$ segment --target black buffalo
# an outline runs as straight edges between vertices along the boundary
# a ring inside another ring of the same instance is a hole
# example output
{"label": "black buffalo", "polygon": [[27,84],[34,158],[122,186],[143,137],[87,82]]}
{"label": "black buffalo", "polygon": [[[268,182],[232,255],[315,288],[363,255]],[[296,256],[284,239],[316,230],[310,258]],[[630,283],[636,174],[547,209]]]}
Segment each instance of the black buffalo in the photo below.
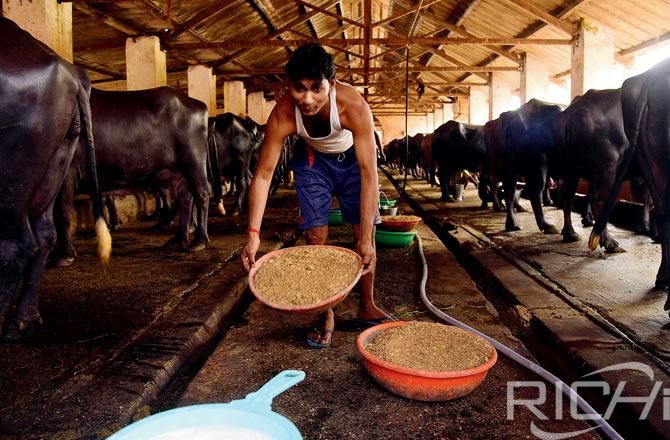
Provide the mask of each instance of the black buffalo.
{"label": "black buffalo", "polygon": [[247,118],[242,118],[231,113],[226,113],[210,119],[210,128],[209,137],[210,143],[216,151],[218,168],[221,175],[234,185],[236,202],[233,215],[239,214],[242,210],[247,191],[251,178],[255,154],[259,148],[264,136],[264,127]]}
{"label": "black buffalo", "polygon": [[[207,172],[208,153],[207,132],[207,109],[205,104],[169,87],[161,87],[147,90],[120,92],[93,90],[91,94],[91,108],[94,121],[93,132],[96,145],[99,185],[104,192],[130,188],[138,190],[163,186],[172,186],[179,189],[176,196],[180,214],[180,223],[177,233],[167,244],[184,249],[203,250],[209,242],[207,227],[209,188]],[[73,196],[77,186],[85,187],[89,181],[81,160],[82,156],[77,154],[64,184],[57,210],[62,218],[59,225],[57,265],[63,266],[71,263],[75,255],[70,229]],[[194,204],[197,211],[195,237],[189,246],[188,231]]]}
{"label": "black buffalo", "polygon": [[[631,144],[630,152],[623,161],[617,172],[616,182],[594,226],[589,242],[589,248],[594,250],[597,246],[620,188],[621,184],[628,172],[628,168],[635,162],[640,168],[648,185],[655,207],[655,214],[662,251],[662,260],[657,274],[655,286],[659,289],[667,289],[670,284],[670,171],[667,166],[670,161],[670,60],[666,60],[643,74],[630,78],[623,83],[621,100],[625,133]],[[665,310],[670,309],[670,301],[666,301]]]}
{"label": "black buffalo", "polygon": [[[474,172],[482,171],[482,167],[486,164],[487,152],[483,128],[482,126],[462,123],[451,120],[437,128],[433,134],[431,147],[432,157],[436,167],[442,193],[442,200],[453,201],[453,197],[449,193],[448,186],[452,176],[457,172],[464,169]],[[480,188],[486,188],[486,182],[480,181]],[[482,196],[483,206],[486,207],[486,196]]]}
{"label": "black buffalo", "polygon": [[16,312],[16,320],[6,333],[11,336],[18,336],[41,322],[38,306],[39,285],[47,257],[56,237],[53,215],[55,201],[80,139],[83,140],[86,164],[92,179],[92,196],[99,243],[99,254],[105,265],[111,250],[111,239],[101,214],[101,202],[95,172],[95,155],[89,102],[90,82],[82,70],[62,60],[52,51],[6,18],[0,17],[0,87],[0,153],[3,168],[0,174],[0,335],[6,326],[7,316],[15,290],[21,282],[22,286]]}
{"label": "black buffalo", "polygon": [[[611,89],[609,90],[589,90],[585,95],[575,98],[569,107],[554,119],[554,134],[556,145],[560,150],[562,163],[560,172],[563,177],[562,193],[564,214],[563,241],[570,242],[578,240],[579,236],[574,230],[571,220],[571,210],[580,177],[589,182],[588,199],[593,212],[593,216],[597,217],[614,186],[617,170],[630,150],[630,144],[625,134],[621,106],[621,89]],[[600,244],[609,252],[619,251],[618,243],[610,236],[606,226],[600,237]],[[640,179],[638,168],[634,166],[629,169],[627,177],[636,181]],[[648,219],[649,203],[644,203],[645,214],[643,221],[643,228],[649,229]]]}
{"label": "black buffalo", "polygon": [[542,198],[550,172],[550,165],[559,164],[558,152],[553,140],[553,120],[562,110],[561,106],[532,99],[517,110],[502,113],[495,124],[491,121],[485,125],[485,134],[490,172],[494,178],[501,180],[504,186],[507,212],[505,227],[508,232],[520,229],[513,215],[516,182],[520,176],[525,177],[527,194],[531,202],[537,225],[541,231],[550,234],[557,234],[558,230],[546,221],[542,209]]}

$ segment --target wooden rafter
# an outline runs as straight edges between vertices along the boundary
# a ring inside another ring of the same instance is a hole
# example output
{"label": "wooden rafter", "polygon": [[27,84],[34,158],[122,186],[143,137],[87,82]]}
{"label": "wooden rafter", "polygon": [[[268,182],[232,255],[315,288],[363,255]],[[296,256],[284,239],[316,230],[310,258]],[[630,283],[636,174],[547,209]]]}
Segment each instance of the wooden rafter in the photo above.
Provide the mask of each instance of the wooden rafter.
{"label": "wooden rafter", "polygon": [[405,11],[386,18],[376,22],[372,23],[372,27],[377,27],[382,25],[387,24],[398,19],[414,13],[418,13],[422,9],[427,8],[443,0],[432,0],[424,4],[425,3],[421,2],[416,6],[409,9]]}
{"label": "wooden rafter", "polygon": [[[370,49],[371,33],[372,29],[371,25],[372,19],[372,0],[363,0],[364,5],[363,10],[364,25],[365,23],[364,32],[364,44],[363,49],[364,61],[364,80],[366,86],[369,81],[370,67]],[[364,92],[364,96],[367,101],[368,89],[366,88]]]}
{"label": "wooden rafter", "polygon": [[[519,72],[521,68],[515,67],[491,66],[422,66],[411,66],[409,69],[410,72],[497,72],[506,71]],[[405,72],[405,67],[388,67],[369,67],[369,73],[400,72]],[[280,74],[284,73],[283,69],[275,67],[268,67],[266,68],[255,68],[252,74]],[[358,74],[360,75],[364,73],[364,68],[338,69],[340,74]],[[246,70],[223,70],[220,74],[235,75],[249,74],[250,72]]]}
{"label": "wooden rafter", "polygon": [[544,22],[566,33],[571,36],[575,33],[575,25],[565,20],[562,20],[539,7],[526,0],[504,0],[507,2],[515,6],[519,9]]}
{"label": "wooden rafter", "polygon": [[232,4],[236,0],[216,0],[209,6],[200,10],[196,15],[176,26],[170,37],[173,39],[185,32],[193,29],[204,24],[209,21],[217,17],[228,5]]}
{"label": "wooden rafter", "polygon": [[[300,15],[283,26],[265,37],[267,39],[273,39],[295,26],[308,20],[320,12],[314,9],[313,11]],[[244,48],[225,57],[214,65],[215,69],[216,69],[237,57],[247,52],[250,48]],[[333,6],[341,0],[330,0],[320,7],[324,8],[328,8]]]}
{"label": "wooden rafter", "polygon": [[358,22],[358,21],[345,17],[339,13],[334,13],[324,8],[302,0],[292,0],[295,2],[309,9],[315,10],[329,16],[335,18],[341,22],[344,22],[363,28],[364,24]]}
{"label": "wooden rafter", "polygon": [[[410,45],[531,45],[570,45],[572,40],[568,39],[488,38],[435,38],[413,37],[388,37],[386,38],[371,38],[368,42],[372,45],[401,46]],[[232,49],[262,47],[273,47],[298,46],[309,43],[317,43],[331,47],[365,45],[367,41],[363,38],[345,39],[322,39],[288,39],[282,40],[268,39],[252,40],[244,39],[215,42],[189,43],[173,44],[169,45],[175,49],[186,50],[219,49]]]}
{"label": "wooden rafter", "polygon": [[[247,2],[259,15],[268,28],[270,32],[275,32],[277,29],[277,27],[273,20],[265,9],[258,0],[246,0]],[[290,49],[287,46],[286,51],[289,56],[291,53]]]}

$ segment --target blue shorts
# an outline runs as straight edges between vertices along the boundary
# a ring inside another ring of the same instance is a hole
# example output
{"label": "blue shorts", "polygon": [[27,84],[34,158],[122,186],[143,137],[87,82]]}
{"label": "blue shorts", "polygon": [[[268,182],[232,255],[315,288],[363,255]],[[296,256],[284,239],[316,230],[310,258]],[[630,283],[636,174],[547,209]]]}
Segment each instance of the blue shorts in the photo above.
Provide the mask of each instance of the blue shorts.
{"label": "blue shorts", "polygon": [[[344,221],[356,225],[360,223],[361,174],[353,146],[343,153],[335,154],[320,153],[309,147],[303,142],[297,142],[291,166],[295,175],[297,193],[301,214],[298,220],[298,225],[301,230],[327,225],[329,221],[329,212],[331,208],[333,195],[337,197]],[[379,214],[377,213],[375,223],[379,223]]]}

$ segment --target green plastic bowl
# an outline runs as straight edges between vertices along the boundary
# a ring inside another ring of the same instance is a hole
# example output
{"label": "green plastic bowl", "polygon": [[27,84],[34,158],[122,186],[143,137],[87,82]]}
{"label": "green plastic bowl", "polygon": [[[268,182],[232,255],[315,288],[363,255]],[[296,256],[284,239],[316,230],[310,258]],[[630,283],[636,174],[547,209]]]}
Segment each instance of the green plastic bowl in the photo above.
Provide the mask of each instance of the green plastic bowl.
{"label": "green plastic bowl", "polygon": [[340,209],[331,209],[329,212],[329,217],[328,217],[330,226],[331,225],[340,225],[345,224],[345,221],[343,220],[342,213]]}
{"label": "green plastic bowl", "polygon": [[398,201],[394,199],[390,199],[388,200],[380,200],[380,207],[384,208],[391,207],[395,207],[397,202]]}
{"label": "green plastic bowl", "polygon": [[409,245],[412,241],[416,232],[415,230],[410,231],[406,232],[402,232],[386,231],[377,229],[375,237],[377,243],[383,245],[393,247],[403,247]]}

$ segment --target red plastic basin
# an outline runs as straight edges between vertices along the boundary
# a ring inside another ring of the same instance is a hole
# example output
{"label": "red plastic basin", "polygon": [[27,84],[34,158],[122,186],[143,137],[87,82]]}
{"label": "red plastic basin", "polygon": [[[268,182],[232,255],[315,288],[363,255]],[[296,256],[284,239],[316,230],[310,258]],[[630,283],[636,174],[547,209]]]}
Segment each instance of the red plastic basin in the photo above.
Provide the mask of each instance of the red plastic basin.
{"label": "red plastic basin", "polygon": [[[363,270],[362,258],[355,252],[349,249],[336,246],[322,245],[307,245],[311,247],[333,248],[343,252],[356,256],[360,267],[353,281],[343,289],[335,294],[321,301],[314,304],[293,306],[274,303],[261,296],[257,291],[254,279],[256,273],[262,266],[275,256],[284,253],[291,252],[299,247],[286,248],[272,251],[262,256],[250,270],[248,276],[249,288],[256,298],[262,303],[271,308],[288,313],[314,313],[321,312],[333,307],[344,300],[359,280]],[[290,274],[285,275],[290,276]]]}
{"label": "red plastic basin", "polygon": [[413,322],[399,321],[378,325],[370,328],[361,333],[357,340],[357,347],[363,358],[364,365],[372,377],[384,388],[396,394],[412,399],[426,401],[442,401],[455,399],[463,396],[473,391],[484,379],[497,360],[497,352],[494,347],[489,360],[483,365],[469,369],[453,371],[433,371],[419,370],[398,366],[385,361],[373,355],[366,350],[367,344],[371,341],[381,332],[393,327],[409,325]]}

